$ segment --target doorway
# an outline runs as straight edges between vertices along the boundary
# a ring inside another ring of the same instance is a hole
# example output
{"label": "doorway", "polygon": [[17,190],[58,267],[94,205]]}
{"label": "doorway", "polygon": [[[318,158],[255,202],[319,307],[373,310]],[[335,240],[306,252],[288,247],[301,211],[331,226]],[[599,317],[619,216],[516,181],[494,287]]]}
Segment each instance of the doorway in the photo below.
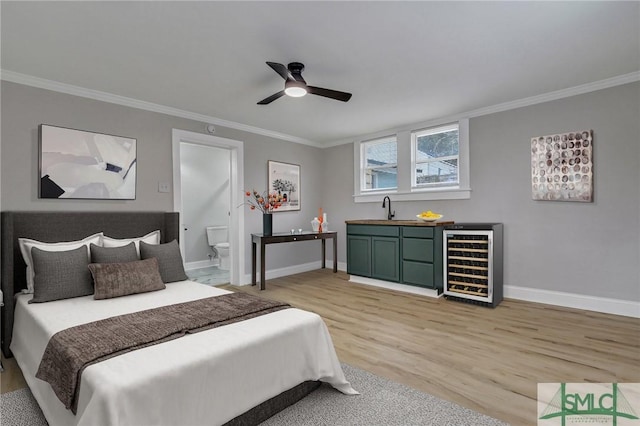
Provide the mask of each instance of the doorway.
{"label": "doorway", "polygon": [[180,212],[180,247],[188,274],[190,269],[214,266],[214,270],[220,263],[220,251],[210,246],[207,237],[207,227],[228,227],[228,259],[224,259],[225,270],[221,271],[216,270],[211,278],[214,282],[225,275],[228,266],[229,283],[236,285],[241,284],[242,270],[244,263],[244,209],[234,208],[242,203],[243,173],[243,142],[189,131],[173,129],[172,141],[173,148],[174,211]]}

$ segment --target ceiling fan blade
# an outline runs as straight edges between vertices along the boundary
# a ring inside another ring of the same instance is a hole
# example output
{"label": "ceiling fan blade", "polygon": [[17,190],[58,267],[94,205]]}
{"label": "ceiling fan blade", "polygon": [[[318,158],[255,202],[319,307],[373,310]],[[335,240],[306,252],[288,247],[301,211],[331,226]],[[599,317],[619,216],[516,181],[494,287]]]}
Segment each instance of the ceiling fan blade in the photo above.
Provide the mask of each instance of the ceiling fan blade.
{"label": "ceiling fan blade", "polygon": [[264,99],[257,103],[259,105],[266,105],[276,100],[281,97],[285,94],[284,90],[281,91],[276,93]]}
{"label": "ceiling fan blade", "polygon": [[269,62],[267,60],[266,64],[269,66],[284,79],[286,80],[291,79],[291,80],[295,80],[295,79],[287,67],[279,63]]}
{"label": "ceiling fan blade", "polygon": [[341,101],[346,102],[352,97],[352,94],[344,92],[327,89],[311,86],[307,86],[308,92],[309,93]]}

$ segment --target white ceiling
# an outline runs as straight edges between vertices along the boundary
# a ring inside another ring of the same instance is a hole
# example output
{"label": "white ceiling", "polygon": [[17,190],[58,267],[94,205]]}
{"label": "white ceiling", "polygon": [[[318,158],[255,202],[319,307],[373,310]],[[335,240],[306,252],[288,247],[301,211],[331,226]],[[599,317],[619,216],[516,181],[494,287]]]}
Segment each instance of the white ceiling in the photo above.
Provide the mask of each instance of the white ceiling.
{"label": "white ceiling", "polygon": [[[278,132],[322,144],[457,114],[640,71],[640,2],[186,2],[1,2],[1,67],[5,70],[136,99]],[[310,95],[297,99],[284,97],[265,107],[255,103],[283,88],[283,80],[264,62],[304,62],[306,69],[303,74],[309,84],[353,93],[353,98],[346,103]]]}

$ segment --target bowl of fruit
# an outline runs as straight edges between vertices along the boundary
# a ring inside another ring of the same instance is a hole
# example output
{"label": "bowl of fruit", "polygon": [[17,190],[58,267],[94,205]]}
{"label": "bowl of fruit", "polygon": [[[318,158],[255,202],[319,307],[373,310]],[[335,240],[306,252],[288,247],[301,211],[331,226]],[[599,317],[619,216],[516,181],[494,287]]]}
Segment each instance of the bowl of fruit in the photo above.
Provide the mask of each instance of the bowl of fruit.
{"label": "bowl of fruit", "polygon": [[428,210],[429,211],[424,211],[417,215],[416,216],[419,220],[427,222],[431,222],[436,221],[442,218],[443,216],[442,214],[438,214]]}

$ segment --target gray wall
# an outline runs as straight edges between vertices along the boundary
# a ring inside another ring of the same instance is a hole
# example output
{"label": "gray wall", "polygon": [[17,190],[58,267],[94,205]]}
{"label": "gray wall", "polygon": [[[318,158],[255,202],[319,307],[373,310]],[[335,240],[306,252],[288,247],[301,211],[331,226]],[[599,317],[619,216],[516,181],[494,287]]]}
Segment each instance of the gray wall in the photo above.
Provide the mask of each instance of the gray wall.
{"label": "gray wall", "polygon": [[[393,203],[398,218],[413,218],[416,213],[428,209],[439,212],[456,221],[496,221],[505,223],[505,284],[516,286],[627,300],[640,301],[640,129],[640,82],[473,119],[470,123],[470,144],[472,196],[470,200]],[[106,103],[2,81],[1,193],[3,210],[172,210],[172,194],[158,193],[158,181],[172,182],[171,128],[203,132],[204,123]],[[310,228],[310,221],[322,206],[327,213],[331,229],[339,231],[339,261],[346,262],[344,220],[358,218],[384,218],[385,214],[379,203],[354,204],[353,199],[353,146],[343,145],[323,150],[231,129],[217,127],[215,135],[245,142],[245,189],[266,189],[267,160],[277,160],[301,165],[301,212],[278,212],[274,217],[274,231],[286,231],[292,228]],[[38,153],[37,128],[42,123],[138,138],[139,164],[136,201],[99,201],[41,200],[37,198]],[[579,129],[594,129],[595,199],[593,203],[540,202],[531,200],[529,137]],[[319,260],[316,244],[303,243],[295,245],[273,245],[268,250],[268,269],[281,268]],[[245,218],[246,246],[245,273],[250,273],[250,233],[262,231],[260,214],[247,211]]]}
{"label": "gray wall", "polygon": [[[172,182],[172,147],[171,134],[173,128],[204,133],[205,123],[127,107],[3,81],[1,85],[1,196],[2,210],[36,210],[113,211],[124,210],[147,211],[152,210],[173,211],[173,193],[158,193],[158,181]],[[38,177],[38,125],[42,123],[137,138],[137,200],[128,201],[48,200],[38,199],[37,189]],[[322,150],[316,148],[245,132],[216,126],[215,136],[243,141],[245,158],[244,176],[246,188],[266,189],[267,160],[277,160],[301,165],[302,210],[298,212],[280,212],[274,218],[274,231],[284,231],[293,228],[310,228],[310,222],[321,203],[320,183],[323,169],[321,165]],[[274,246],[268,249],[268,268],[272,269],[312,262],[319,260],[319,249],[314,243],[296,244],[295,250]],[[245,274],[251,274],[250,233],[262,232],[261,215],[247,210],[245,220]]]}
{"label": "gray wall", "polygon": [[192,144],[182,143],[180,148],[182,196],[182,222],[188,230],[184,234],[185,263],[209,260],[208,255],[213,253],[209,245],[206,233],[206,226],[228,226],[230,209],[230,151],[226,149]]}
{"label": "gray wall", "polygon": [[[505,227],[505,285],[635,301],[640,301],[640,83],[633,83],[577,96],[471,119],[470,124],[470,164],[472,194],[469,200],[402,202],[392,203],[399,219],[412,219],[420,211],[430,209],[458,222],[503,222]],[[531,197],[530,164],[530,137],[586,129],[594,129],[594,203],[532,201]],[[342,145],[325,150],[325,203],[332,229],[340,231],[340,261],[346,261],[344,220],[363,218],[385,218],[381,203],[354,204],[353,199],[353,145]]]}

